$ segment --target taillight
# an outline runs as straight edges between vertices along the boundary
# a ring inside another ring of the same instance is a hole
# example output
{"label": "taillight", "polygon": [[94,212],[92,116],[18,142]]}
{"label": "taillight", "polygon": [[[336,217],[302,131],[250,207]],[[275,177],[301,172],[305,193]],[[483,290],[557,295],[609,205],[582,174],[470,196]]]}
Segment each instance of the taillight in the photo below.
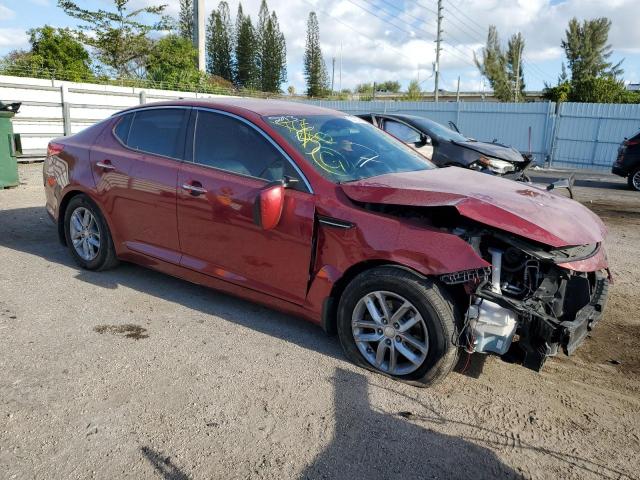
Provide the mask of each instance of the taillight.
{"label": "taillight", "polygon": [[64,149],[64,146],[60,144],[57,144],[52,142],[48,144],[47,151],[47,157],[55,156],[59,155]]}
{"label": "taillight", "polygon": [[638,145],[640,144],[640,140],[635,140],[635,139],[633,140],[625,140],[623,143],[624,146],[631,146]]}

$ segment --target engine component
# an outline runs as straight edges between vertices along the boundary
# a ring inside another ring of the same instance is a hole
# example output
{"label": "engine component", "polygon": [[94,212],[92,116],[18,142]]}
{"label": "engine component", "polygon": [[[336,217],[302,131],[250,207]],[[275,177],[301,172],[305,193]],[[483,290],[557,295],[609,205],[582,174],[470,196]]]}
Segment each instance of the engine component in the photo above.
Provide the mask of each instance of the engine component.
{"label": "engine component", "polygon": [[501,282],[502,260],[502,250],[495,248],[489,248],[489,252],[492,257],[492,270],[491,287],[494,292],[500,294],[501,292]]}
{"label": "engine component", "polygon": [[501,355],[505,354],[508,350],[511,344],[517,325],[515,312],[499,305],[489,300],[477,299],[476,303],[471,305],[467,313],[468,322],[473,344],[473,351],[480,353],[492,352]]}
{"label": "engine component", "polygon": [[483,280],[487,279],[491,273],[491,269],[488,267],[482,268],[462,271],[445,274],[440,276],[440,279],[445,283],[451,285]]}

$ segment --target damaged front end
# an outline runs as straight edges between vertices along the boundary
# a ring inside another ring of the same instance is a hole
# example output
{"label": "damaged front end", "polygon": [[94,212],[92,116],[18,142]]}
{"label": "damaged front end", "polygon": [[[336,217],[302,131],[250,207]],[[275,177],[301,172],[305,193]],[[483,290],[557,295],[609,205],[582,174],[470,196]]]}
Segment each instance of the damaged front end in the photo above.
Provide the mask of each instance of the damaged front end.
{"label": "damaged front end", "polygon": [[582,271],[589,260],[605,256],[600,243],[573,247],[553,248],[537,245],[501,232],[482,230],[476,231],[459,228],[453,232],[469,242],[479,255],[491,263],[492,268],[440,276],[443,283],[463,285],[470,299],[460,346],[471,352],[507,355],[530,369],[540,370],[547,357],[556,355],[560,348],[567,355],[573,354],[602,316],[608,293],[609,275],[607,270]]}
{"label": "damaged front end", "polygon": [[492,353],[503,356],[517,354],[524,365],[539,371],[547,357],[555,355],[561,348],[566,354],[572,354],[601,317],[605,306],[610,278],[603,242],[607,233],[605,225],[594,213],[579,203],[546,189],[452,167],[422,172],[398,173],[367,179],[341,186],[348,198],[363,208],[398,218],[409,227],[448,233],[466,242],[483,262],[480,269],[477,261],[467,270],[438,273],[439,279],[449,286],[465,314],[465,327],[456,343],[471,352]]}

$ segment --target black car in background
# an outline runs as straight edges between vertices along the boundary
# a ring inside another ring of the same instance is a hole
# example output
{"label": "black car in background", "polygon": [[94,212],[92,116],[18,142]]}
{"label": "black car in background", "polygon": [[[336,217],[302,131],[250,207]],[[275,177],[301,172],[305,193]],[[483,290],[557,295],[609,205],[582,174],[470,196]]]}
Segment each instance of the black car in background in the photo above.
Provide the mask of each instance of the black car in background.
{"label": "black car in background", "polygon": [[627,178],[629,187],[640,192],[640,131],[628,139],[625,139],[619,148],[617,157],[612,169],[612,173]]}
{"label": "black car in background", "polygon": [[524,156],[514,148],[497,143],[480,142],[466,137],[457,131],[446,127],[438,123],[422,117],[403,114],[386,114],[370,113],[357,116],[379,127],[414,148],[439,167],[454,166],[468,168],[517,180],[529,181],[525,171],[532,160],[528,156]]}

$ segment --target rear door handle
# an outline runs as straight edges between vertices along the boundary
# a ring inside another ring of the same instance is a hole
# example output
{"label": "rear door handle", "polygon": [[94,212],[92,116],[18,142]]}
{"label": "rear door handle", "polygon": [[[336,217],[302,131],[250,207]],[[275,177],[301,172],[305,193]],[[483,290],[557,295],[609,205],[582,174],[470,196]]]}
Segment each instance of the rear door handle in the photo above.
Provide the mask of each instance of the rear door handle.
{"label": "rear door handle", "polygon": [[193,195],[196,196],[207,193],[207,190],[201,186],[190,184],[186,184],[186,183],[182,185],[183,189],[190,192],[192,196]]}
{"label": "rear door handle", "polygon": [[108,160],[104,160],[106,161],[100,161],[96,163],[96,167],[101,168],[105,170],[115,170],[115,166],[111,164],[112,163]]}

